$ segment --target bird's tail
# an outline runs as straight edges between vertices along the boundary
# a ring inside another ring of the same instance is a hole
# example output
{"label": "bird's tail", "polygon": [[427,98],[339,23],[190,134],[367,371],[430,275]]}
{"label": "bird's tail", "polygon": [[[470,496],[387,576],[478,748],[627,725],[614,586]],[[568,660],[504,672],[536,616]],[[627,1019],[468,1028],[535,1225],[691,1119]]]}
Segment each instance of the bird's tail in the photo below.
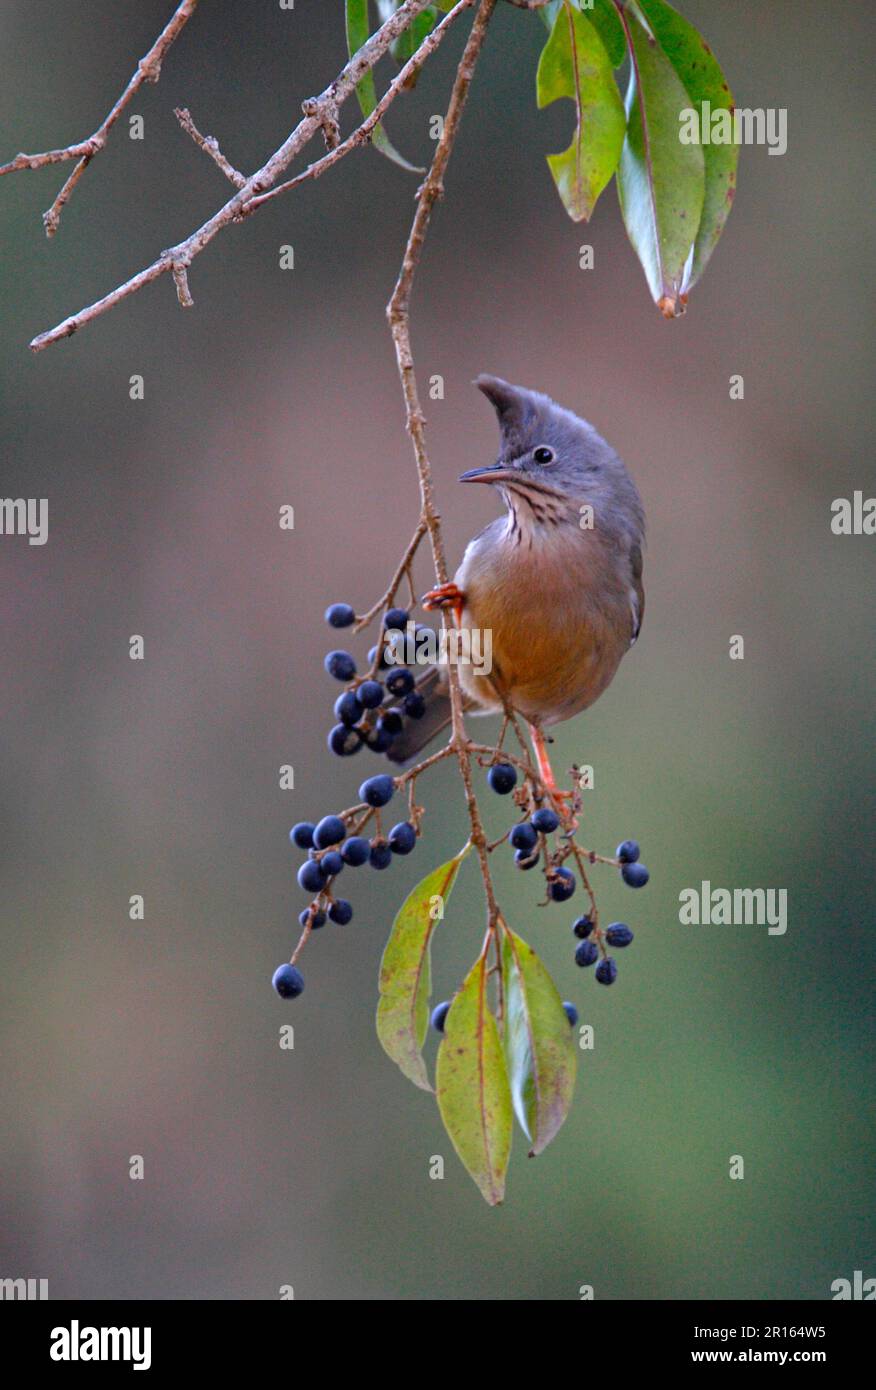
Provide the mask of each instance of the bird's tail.
{"label": "bird's tail", "polygon": [[451,723],[451,707],[447,687],[446,670],[432,665],[418,678],[415,689],[424,697],[426,705],[425,712],[420,719],[406,718],[404,729],[394,738],[386,754],[387,758],[394,763],[402,764],[411,760]]}

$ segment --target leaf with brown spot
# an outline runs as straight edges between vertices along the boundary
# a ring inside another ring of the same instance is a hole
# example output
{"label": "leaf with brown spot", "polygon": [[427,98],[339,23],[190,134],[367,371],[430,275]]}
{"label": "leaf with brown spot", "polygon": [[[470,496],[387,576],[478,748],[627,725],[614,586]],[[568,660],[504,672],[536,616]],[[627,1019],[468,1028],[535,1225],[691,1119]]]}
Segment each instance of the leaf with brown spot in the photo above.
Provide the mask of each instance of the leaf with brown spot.
{"label": "leaf with brown spot", "polygon": [[487,962],[482,956],[474,965],[452,1003],[445,1022],[444,1038],[439,1049],[436,1072],[437,1099],[443,1123],[463,1164],[490,1206],[503,1201],[512,1137],[512,1102],[505,1059],[496,1021],[487,1004]]}
{"label": "leaf with brown spot", "polygon": [[577,120],[572,143],[564,152],[547,156],[552,176],[567,212],[576,221],[589,220],[601,193],[617,168],[624,140],[626,118],[608,55],[596,28],[566,2],[558,12],[549,38],[541,54],[537,72],[537,102],[540,109],[563,97],[574,100]]}
{"label": "leaf with brown spot", "polygon": [[438,898],[445,904],[456,879],[459,868],[471,846],[467,844],[457,856],[433,871],[412,890],[397,914],[382,958],[379,983],[380,995],[376,1020],[378,1037],[387,1054],[395,1061],[406,1076],[422,1089],[432,1090],[421,1051],[427,1030],[431,988],[430,941],[439,917],[433,916],[433,899]]}
{"label": "leaf with brown spot", "polygon": [[689,107],[689,96],[663,49],[632,10],[624,9],[622,14],[632,61],[627,96],[627,134],[617,174],[618,192],[626,229],[644,270],[653,298],[666,318],[682,313],[704,201],[705,180],[703,151],[700,145],[681,143],[679,114]]}
{"label": "leaf with brown spot", "polygon": [[[685,88],[692,106],[702,112],[702,102],[708,101],[712,112],[722,109],[733,112],[733,97],[723,72],[708,45],[697,30],[665,0],[638,0],[657,39]],[[731,209],[735,190],[739,148],[735,142],[703,145],[705,183],[703,208],[695,243],[690,274],[683,288],[686,293],[697,283],[722,232]]]}

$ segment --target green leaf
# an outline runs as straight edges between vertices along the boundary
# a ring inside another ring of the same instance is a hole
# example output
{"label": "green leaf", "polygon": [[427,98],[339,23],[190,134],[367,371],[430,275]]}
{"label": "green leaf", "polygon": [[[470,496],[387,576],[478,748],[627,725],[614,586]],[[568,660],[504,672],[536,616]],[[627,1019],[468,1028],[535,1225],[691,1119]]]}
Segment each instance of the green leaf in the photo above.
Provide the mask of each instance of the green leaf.
{"label": "green leaf", "polygon": [[573,1096],[577,1065],[574,1036],[555,985],[543,964],[529,945],[506,928],[502,946],[502,960],[505,1018],[504,1043],[514,1109],[520,1124],[532,1145],[531,1156],[541,1153],[555,1136],[566,1119]]}
{"label": "green leaf", "polygon": [[380,995],[376,1021],[378,1038],[387,1053],[407,1077],[422,1089],[431,1090],[421,1050],[427,1032],[431,983],[430,948],[432,934],[441,915],[435,912],[434,899],[439,898],[445,904],[453,886],[460,866],[471,846],[467,845],[456,857],[433,871],[412,890],[396,916],[382,959],[379,981]]}
{"label": "green leaf", "polygon": [[[574,8],[582,12],[599,33],[612,64],[616,68],[622,63],[626,54],[626,42],[623,28],[612,0],[570,0]],[[538,12],[549,30],[553,28],[557,14],[564,0],[553,0]]]}
{"label": "green leaf", "polygon": [[495,1018],[487,1006],[487,962],[482,956],[474,965],[452,1003],[445,1022],[444,1037],[438,1052],[436,1079],[437,1100],[443,1123],[460,1159],[490,1206],[502,1202],[512,1137],[512,1103],[504,1055]]}
{"label": "green leaf", "polygon": [[592,11],[585,6],[584,13],[597,30],[603,42],[613,67],[617,68],[624,60],[627,50],[624,30],[616,8],[611,0],[594,0]]}
{"label": "green leaf", "polygon": [[[368,0],[345,0],[346,29],[348,52],[351,57],[360,49],[370,36]],[[381,153],[401,167],[411,172],[422,173],[423,169],[408,162],[390,142],[379,122],[372,131],[371,142]],[[370,69],[355,88],[362,113],[366,117],[370,116],[377,104],[376,90],[373,73]]]}
{"label": "green leaf", "polygon": [[682,312],[704,200],[704,160],[701,146],[681,143],[679,113],[689,105],[688,94],[661,47],[629,9],[622,11],[631,54],[631,69],[627,100],[628,127],[617,175],[619,199],[627,231],[644,270],[653,297],[664,316],[671,319]]}
{"label": "green leaf", "polygon": [[435,26],[438,19],[438,12],[436,6],[430,6],[415,17],[408,29],[403,32],[394,42],[391,47],[391,53],[399,66],[403,66],[414,54]]}
{"label": "green leaf", "polygon": [[577,121],[573,142],[564,153],[547,156],[550,169],[564,205],[574,220],[589,219],[600,194],[617,167],[624,141],[626,118],[605,48],[595,28],[567,4],[557,12],[556,21],[540,58],[537,75],[537,102],[540,109],[562,97],[571,97],[576,104]]}
{"label": "green leaf", "polygon": [[[721,68],[705,40],[694,27],[664,0],[638,0],[651,28],[684,86],[692,106],[701,112],[703,102],[708,102],[712,111],[725,110],[732,112],[734,106],[733,97]],[[694,248],[692,269],[685,289],[689,290],[698,281],[717,243],[731,209],[735,192],[739,147],[734,141],[726,144],[703,145],[705,184],[703,210]]]}

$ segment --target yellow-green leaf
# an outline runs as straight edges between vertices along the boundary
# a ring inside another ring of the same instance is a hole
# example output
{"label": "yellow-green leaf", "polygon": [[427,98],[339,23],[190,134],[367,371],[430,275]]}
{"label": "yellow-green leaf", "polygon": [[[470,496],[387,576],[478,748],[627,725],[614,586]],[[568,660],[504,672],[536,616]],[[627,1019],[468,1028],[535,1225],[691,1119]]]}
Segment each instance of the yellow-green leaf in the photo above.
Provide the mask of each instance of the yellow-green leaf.
{"label": "yellow-green leaf", "polygon": [[[711,112],[734,109],[733,97],[723,72],[709,46],[698,31],[665,0],[638,0],[653,32],[684,86],[692,107],[702,113],[702,102],[708,102]],[[739,148],[735,141],[703,145],[705,184],[703,209],[695,243],[691,272],[684,289],[689,290],[699,279],[720,236],[731,209],[735,192]]]}
{"label": "yellow-green leaf", "polygon": [[444,1125],[462,1162],[490,1206],[503,1201],[512,1134],[512,1104],[505,1059],[495,1018],[488,1008],[486,960],[482,957],[476,962],[453,1001],[445,1022],[444,1038],[439,1049],[436,1074],[437,1100]]}
{"label": "yellow-green leaf", "polygon": [[380,995],[377,1013],[377,1033],[382,1046],[406,1076],[422,1089],[431,1090],[421,1050],[427,1032],[431,983],[430,948],[432,934],[441,916],[462,861],[469,850],[468,844],[456,857],[433,871],[412,890],[397,914],[382,959],[379,982]]}
{"label": "yellow-green leaf", "polygon": [[693,261],[693,250],[703,211],[705,180],[702,147],[680,142],[680,113],[689,106],[688,94],[659,43],[630,8],[622,12],[631,55],[631,69],[627,100],[627,133],[617,173],[619,199],[627,231],[644,270],[653,297],[664,316],[670,318],[683,312],[685,290]]}
{"label": "yellow-green leaf", "polygon": [[564,205],[575,221],[589,219],[600,194],[613,175],[621,154],[626,126],[624,109],[614,79],[611,63],[597,30],[567,2],[558,12],[549,38],[542,52],[537,71],[537,102],[540,109],[563,97],[570,97],[575,103],[577,120],[572,144],[563,153],[547,156],[550,169]]}
{"label": "yellow-green leaf", "polygon": [[[574,8],[582,11],[597,30],[614,68],[621,64],[626,54],[626,43],[623,28],[612,0],[587,0],[586,4],[580,0],[570,0]],[[548,4],[540,8],[538,12],[549,30],[553,28],[557,13],[564,0],[552,0]]]}
{"label": "yellow-green leaf", "polygon": [[[351,58],[364,44],[370,36],[368,0],[345,0],[345,16],[348,51]],[[408,171],[422,173],[423,169],[411,164],[396,150],[387,137],[382,125],[378,123],[372,131],[371,142],[386,157]],[[376,90],[373,73],[370,69],[357,85],[356,92],[360,107],[365,118],[372,114],[377,104]]]}
{"label": "yellow-green leaf", "polygon": [[504,1041],[513,1104],[517,1119],[532,1145],[531,1155],[541,1153],[554,1137],[566,1119],[573,1097],[577,1063],[572,1031],[559,994],[546,968],[529,945],[510,930],[505,930],[502,948],[502,962],[505,1016]]}

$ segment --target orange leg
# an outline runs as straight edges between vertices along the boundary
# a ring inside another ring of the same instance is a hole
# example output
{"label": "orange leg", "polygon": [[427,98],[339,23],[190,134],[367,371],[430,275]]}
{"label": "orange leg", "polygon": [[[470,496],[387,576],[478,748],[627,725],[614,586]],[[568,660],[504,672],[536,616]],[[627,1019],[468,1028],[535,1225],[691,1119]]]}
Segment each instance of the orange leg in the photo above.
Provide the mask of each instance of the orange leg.
{"label": "orange leg", "polygon": [[[550,762],[545,738],[540,727],[527,721],[535,755],[539,774],[546,791],[561,802],[574,799],[574,792],[561,789],[557,785]],[[573,819],[570,809],[566,814],[567,819]]]}
{"label": "orange leg", "polygon": [[461,626],[461,617],[465,602],[465,596],[452,581],[428,591],[420,600],[426,612],[449,607],[453,609],[457,626]]}

